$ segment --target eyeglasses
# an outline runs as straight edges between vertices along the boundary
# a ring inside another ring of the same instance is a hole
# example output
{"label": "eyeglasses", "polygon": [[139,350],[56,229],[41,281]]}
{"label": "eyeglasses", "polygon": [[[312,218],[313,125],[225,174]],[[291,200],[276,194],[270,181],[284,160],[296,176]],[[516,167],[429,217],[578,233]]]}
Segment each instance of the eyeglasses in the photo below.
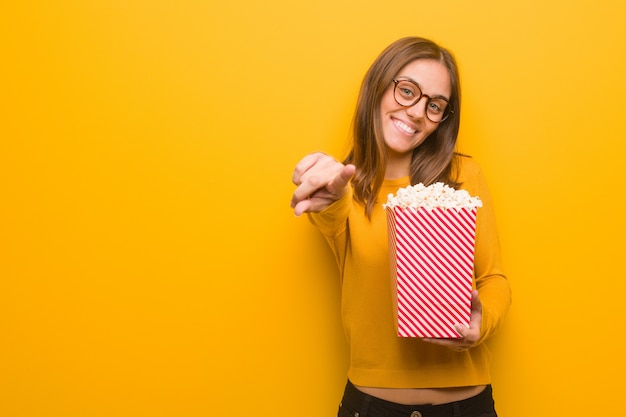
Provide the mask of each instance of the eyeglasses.
{"label": "eyeglasses", "polygon": [[404,107],[411,107],[420,101],[422,97],[426,97],[426,116],[431,122],[440,123],[447,119],[454,112],[449,104],[447,99],[443,97],[430,97],[422,93],[421,89],[415,82],[408,80],[401,80],[393,79],[394,87],[394,97],[397,103]]}

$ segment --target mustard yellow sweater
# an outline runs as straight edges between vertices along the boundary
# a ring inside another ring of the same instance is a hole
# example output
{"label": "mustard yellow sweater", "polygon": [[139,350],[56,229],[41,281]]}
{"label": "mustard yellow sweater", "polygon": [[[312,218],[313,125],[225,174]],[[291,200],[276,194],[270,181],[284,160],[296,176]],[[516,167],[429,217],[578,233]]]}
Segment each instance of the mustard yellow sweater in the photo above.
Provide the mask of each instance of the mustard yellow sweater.
{"label": "mustard yellow sweater", "polygon": [[392,307],[392,284],[389,262],[386,214],[382,206],[388,195],[409,184],[409,177],[384,182],[370,221],[364,213],[364,208],[354,200],[352,190],[322,212],[309,215],[310,221],[320,229],[332,249],[340,270],[342,282],[342,319],[350,350],[350,363],[348,377],[355,385],[394,388],[433,388],[490,384],[490,353],[483,341],[497,328],[511,301],[510,286],[502,270],[500,249],[492,203],[485,180],[478,165],[470,158],[460,156],[459,182],[473,196],[479,196],[484,206],[478,209],[475,255],[475,271],[474,282],[483,305],[483,312],[480,344],[468,351],[458,352],[413,338],[401,338],[397,336]]}

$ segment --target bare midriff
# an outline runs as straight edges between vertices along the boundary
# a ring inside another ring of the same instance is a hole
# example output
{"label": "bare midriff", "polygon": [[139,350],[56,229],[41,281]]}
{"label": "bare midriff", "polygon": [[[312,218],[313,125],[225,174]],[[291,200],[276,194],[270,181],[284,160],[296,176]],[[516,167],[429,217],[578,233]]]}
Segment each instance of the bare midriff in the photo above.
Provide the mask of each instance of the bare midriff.
{"label": "bare midriff", "polygon": [[356,386],[357,389],[364,393],[384,400],[400,404],[409,405],[419,405],[430,404],[434,405],[447,403],[464,400],[480,394],[486,387],[484,384],[479,386],[458,387],[430,389],[396,388],[385,388]]}

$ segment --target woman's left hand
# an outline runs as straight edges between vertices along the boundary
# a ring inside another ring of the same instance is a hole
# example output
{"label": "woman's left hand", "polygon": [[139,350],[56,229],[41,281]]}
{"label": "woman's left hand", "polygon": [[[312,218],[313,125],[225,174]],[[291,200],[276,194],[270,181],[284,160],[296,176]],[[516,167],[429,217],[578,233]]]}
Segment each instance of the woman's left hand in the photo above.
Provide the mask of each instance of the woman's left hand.
{"label": "woman's left hand", "polygon": [[465,351],[475,346],[480,339],[480,334],[482,318],[482,305],[477,290],[472,291],[471,306],[471,311],[469,327],[459,324],[455,325],[455,329],[463,338],[453,339],[427,338],[422,339],[423,341],[439,345],[448,347],[453,350],[458,351]]}

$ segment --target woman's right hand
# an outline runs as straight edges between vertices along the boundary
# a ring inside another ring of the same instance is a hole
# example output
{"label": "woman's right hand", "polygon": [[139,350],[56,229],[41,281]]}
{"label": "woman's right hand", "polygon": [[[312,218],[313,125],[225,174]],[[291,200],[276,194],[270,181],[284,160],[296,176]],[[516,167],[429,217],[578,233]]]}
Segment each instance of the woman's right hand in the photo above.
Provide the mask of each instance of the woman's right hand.
{"label": "woman's right hand", "polygon": [[291,199],[291,206],[296,216],[309,212],[317,212],[321,211],[339,199],[345,194],[356,169],[354,165],[350,164],[344,165],[332,157],[321,152],[317,152],[305,156],[297,165],[293,174],[292,181],[297,187]]}

